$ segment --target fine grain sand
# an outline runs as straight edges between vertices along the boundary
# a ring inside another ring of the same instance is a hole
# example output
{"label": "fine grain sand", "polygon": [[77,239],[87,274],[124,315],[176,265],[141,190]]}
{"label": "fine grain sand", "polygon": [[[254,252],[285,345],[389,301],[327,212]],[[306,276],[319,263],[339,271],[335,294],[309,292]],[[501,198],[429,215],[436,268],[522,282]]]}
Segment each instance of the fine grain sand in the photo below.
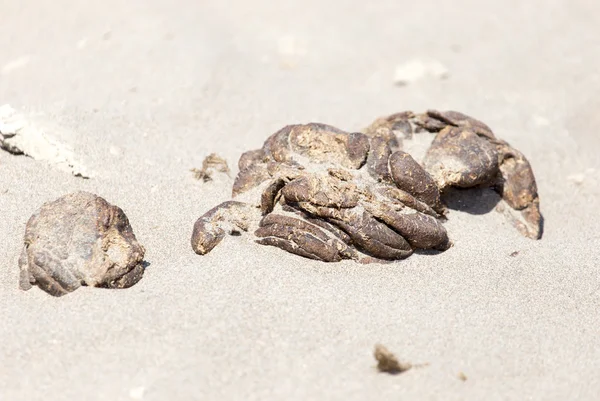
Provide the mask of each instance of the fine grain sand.
{"label": "fine grain sand", "polygon": [[[417,400],[594,400],[600,393],[600,224],[600,157],[600,3],[592,1],[514,0],[397,1],[248,1],[136,0],[130,1],[0,0],[0,102],[62,128],[56,135],[71,147],[93,176],[87,181],[33,159],[0,153],[0,400],[17,400]],[[538,242],[521,237],[492,207],[496,196],[485,190],[464,199],[445,224],[456,246],[439,255],[419,254],[390,265],[323,264],[252,243],[248,236],[230,237],[206,257],[194,255],[189,243],[193,222],[208,209],[229,197],[232,178],[222,177],[206,183],[194,179],[191,170],[213,151],[228,160],[234,176],[241,152],[261,146],[266,137],[288,123],[319,121],[350,130],[360,129],[379,116],[403,110],[422,111],[429,108],[458,110],[480,119],[529,158],[537,178],[545,224],[544,238]],[[125,291],[82,288],[62,298],[52,298],[38,289],[19,291],[17,261],[27,218],[43,203],[79,189],[94,192],[125,210],[150,262],[142,282]],[[394,376],[378,372],[372,349],[381,342],[401,360],[429,365]],[[402,85],[394,84],[395,74],[413,60],[433,60],[448,69],[445,77],[427,74]]]}

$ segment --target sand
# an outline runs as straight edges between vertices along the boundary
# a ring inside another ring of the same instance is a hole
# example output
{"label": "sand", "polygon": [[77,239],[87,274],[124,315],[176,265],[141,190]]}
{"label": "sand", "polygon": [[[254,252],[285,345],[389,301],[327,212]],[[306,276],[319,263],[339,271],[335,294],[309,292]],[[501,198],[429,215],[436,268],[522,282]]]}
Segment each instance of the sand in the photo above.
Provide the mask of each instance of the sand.
{"label": "sand", "polygon": [[[26,0],[0,3],[0,101],[60,128],[56,135],[70,146],[94,177],[84,180],[30,158],[0,152],[0,400],[277,400],[427,400],[593,400],[600,392],[600,239],[599,228],[600,114],[600,5],[592,1],[362,1],[122,1]],[[546,230],[540,242],[523,238],[490,206],[496,199],[491,192],[474,193],[460,210],[452,210],[446,226],[456,246],[439,255],[417,255],[390,265],[324,264],[253,243],[249,236],[229,238],[207,256],[194,255],[189,243],[193,222],[206,210],[228,198],[233,178],[223,177],[206,183],[194,179],[191,170],[213,151],[228,160],[234,175],[241,152],[261,146],[266,137],[288,123],[319,121],[350,130],[360,129],[381,115],[404,110],[422,111],[428,108],[459,110],[483,120],[531,160],[538,183]],[[79,189],[92,191],[124,209],[139,240],[146,246],[149,265],[142,281],[128,290],[81,289],[57,299],[37,289],[19,291],[17,261],[27,220],[42,203]],[[380,342],[402,360],[429,365],[394,376],[378,372],[372,349]],[[425,74],[401,86],[393,84],[399,68],[416,60],[439,63],[447,69],[447,77]]]}

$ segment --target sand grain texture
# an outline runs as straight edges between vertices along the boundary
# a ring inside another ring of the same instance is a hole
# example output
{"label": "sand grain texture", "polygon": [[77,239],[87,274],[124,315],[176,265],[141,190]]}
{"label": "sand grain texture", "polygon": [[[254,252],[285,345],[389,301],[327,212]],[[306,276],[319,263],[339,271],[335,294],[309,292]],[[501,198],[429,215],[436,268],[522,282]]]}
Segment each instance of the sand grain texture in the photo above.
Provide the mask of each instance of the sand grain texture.
{"label": "sand grain texture", "polygon": [[[597,212],[600,208],[597,109],[590,106],[600,90],[600,4],[589,1],[376,1],[241,1],[42,1],[2,2],[0,33],[0,104],[9,104],[24,113],[39,113],[71,134],[63,138],[94,177],[86,181],[28,158],[0,152],[0,400],[266,400],[366,400],[430,399],[449,400],[594,400],[600,392],[600,316],[600,238]],[[469,198],[454,197],[447,228],[456,246],[439,255],[420,254],[390,265],[322,264],[253,243],[244,237],[230,237],[206,257],[197,256],[188,245],[194,221],[208,209],[229,198],[233,179],[222,175],[206,183],[195,180],[188,170],[213,152],[223,157],[237,174],[236,162],[243,151],[260,147],[266,137],[287,124],[320,121],[348,130],[360,129],[377,117],[404,110],[424,110],[429,108],[458,110],[482,120],[531,160],[538,183],[546,233],[540,242],[524,238],[492,209],[498,197],[489,191],[474,191]],[[38,290],[19,291],[17,260],[27,219],[43,203],[79,189],[105,196],[124,210],[144,247],[149,265],[142,281],[128,290],[82,289],[57,300]],[[380,375],[373,367],[372,346],[379,341],[411,361],[428,361],[429,367],[398,376]],[[393,85],[394,69],[412,59],[437,59],[452,73],[444,80],[424,78],[401,87]],[[281,38],[290,38],[302,48],[282,61]],[[467,382],[456,379],[459,371],[467,372]]]}

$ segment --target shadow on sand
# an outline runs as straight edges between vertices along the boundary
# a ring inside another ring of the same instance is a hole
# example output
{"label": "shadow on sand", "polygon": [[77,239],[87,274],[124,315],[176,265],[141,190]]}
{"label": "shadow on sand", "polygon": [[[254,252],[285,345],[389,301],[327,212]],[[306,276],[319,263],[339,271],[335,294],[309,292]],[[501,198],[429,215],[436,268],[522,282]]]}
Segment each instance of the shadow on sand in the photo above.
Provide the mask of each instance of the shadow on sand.
{"label": "shadow on sand", "polygon": [[489,188],[475,188],[463,189],[449,188],[442,198],[443,202],[447,205],[449,209],[460,211],[476,215],[482,215],[491,212],[501,200],[501,197],[493,190]]}

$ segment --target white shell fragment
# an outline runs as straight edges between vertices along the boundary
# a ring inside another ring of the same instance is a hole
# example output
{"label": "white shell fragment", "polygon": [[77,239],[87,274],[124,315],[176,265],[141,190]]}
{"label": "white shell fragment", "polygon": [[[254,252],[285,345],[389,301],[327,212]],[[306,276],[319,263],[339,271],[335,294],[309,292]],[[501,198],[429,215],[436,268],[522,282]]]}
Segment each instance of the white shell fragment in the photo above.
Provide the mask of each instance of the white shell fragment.
{"label": "white shell fragment", "polygon": [[0,75],[7,75],[12,72],[16,70],[20,69],[28,65],[31,60],[31,56],[27,55],[14,59],[6,63],[0,70]]}
{"label": "white shell fragment", "polygon": [[25,155],[37,160],[44,161],[64,171],[70,172],[75,176],[85,178],[89,178],[90,176],[86,169],[76,161],[73,152],[66,145],[60,142],[49,134],[40,126],[26,119],[23,115],[18,113],[10,105],[6,104],[0,107],[0,147],[10,153],[17,155]]}
{"label": "white shell fragment", "polygon": [[427,60],[413,59],[397,67],[396,68],[394,76],[394,83],[400,86],[404,86],[425,78],[444,79],[449,76],[449,71],[442,63],[436,60]]}

